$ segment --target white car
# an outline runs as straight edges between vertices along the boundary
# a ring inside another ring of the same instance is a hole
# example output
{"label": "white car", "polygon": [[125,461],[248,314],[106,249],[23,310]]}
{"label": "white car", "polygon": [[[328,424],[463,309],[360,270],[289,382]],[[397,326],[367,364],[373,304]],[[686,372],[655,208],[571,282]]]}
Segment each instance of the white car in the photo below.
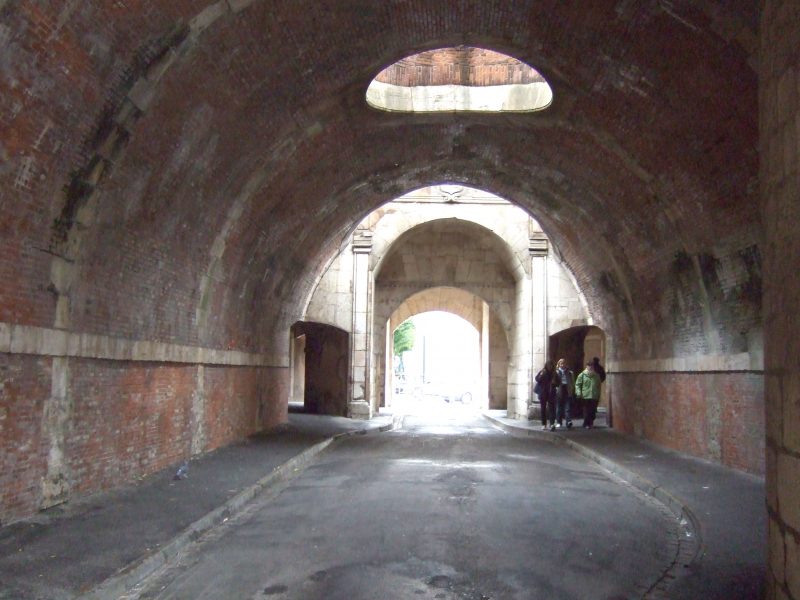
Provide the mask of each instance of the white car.
{"label": "white car", "polygon": [[470,404],[473,399],[472,387],[455,384],[452,382],[427,382],[424,386],[424,395],[442,398],[445,402],[452,403],[458,402],[464,404]]}

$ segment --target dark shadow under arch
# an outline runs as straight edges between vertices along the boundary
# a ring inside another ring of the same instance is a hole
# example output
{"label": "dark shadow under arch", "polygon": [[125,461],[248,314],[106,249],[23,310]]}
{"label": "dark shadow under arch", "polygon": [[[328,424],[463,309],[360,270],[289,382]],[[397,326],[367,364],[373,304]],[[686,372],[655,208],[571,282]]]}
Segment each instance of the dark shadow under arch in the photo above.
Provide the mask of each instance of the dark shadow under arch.
{"label": "dark shadow under arch", "polygon": [[330,325],[313,322],[296,322],[291,329],[291,380],[290,401],[297,406],[302,400],[303,412],[339,416],[347,416],[347,410],[350,336],[347,332]]}

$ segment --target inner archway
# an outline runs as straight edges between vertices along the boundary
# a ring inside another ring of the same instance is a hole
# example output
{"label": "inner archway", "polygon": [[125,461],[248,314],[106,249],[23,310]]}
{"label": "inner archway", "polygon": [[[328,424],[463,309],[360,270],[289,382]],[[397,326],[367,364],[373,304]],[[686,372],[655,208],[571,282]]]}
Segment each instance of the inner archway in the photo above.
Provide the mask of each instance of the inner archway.
{"label": "inner archway", "polygon": [[345,416],[347,412],[348,378],[349,366],[349,336],[347,332],[333,326],[322,323],[306,322],[296,322],[291,329],[291,359],[290,402],[296,406],[302,405],[303,411],[308,413]]}
{"label": "inner archway", "polygon": [[548,333],[572,326],[594,323],[584,298],[573,276],[535,219],[523,209],[487,191],[456,184],[444,184],[415,189],[365,215],[333,260],[323,269],[305,306],[303,320],[327,323],[351,333],[351,368],[348,416],[368,419],[386,405],[393,388],[386,381],[389,333],[402,320],[396,320],[387,328],[392,313],[413,295],[437,288],[450,288],[466,292],[487,303],[496,322],[493,328],[505,331],[505,345],[492,351],[511,367],[499,367],[495,360],[490,387],[484,389],[485,408],[504,409],[513,417],[527,418],[534,365],[544,363]]}
{"label": "inner archway", "polygon": [[[381,406],[394,406],[398,393],[422,399],[425,395],[452,398],[475,408],[507,409],[510,360],[509,331],[489,304],[473,293],[455,287],[436,287],[412,295],[402,302],[386,322],[385,331],[386,339],[385,350],[376,354],[376,379],[382,382]],[[401,324],[416,317],[421,318],[415,350],[408,358],[412,366],[399,385],[395,367],[398,361],[394,358],[393,345],[394,333]],[[438,363],[450,363],[439,367],[430,354],[449,344],[449,340],[442,337],[459,335],[467,354],[456,348],[449,350],[452,360],[446,358]],[[460,320],[465,328],[471,328],[475,336],[474,343],[469,341],[469,335],[457,334],[457,328],[449,326],[439,328],[440,333],[436,333],[438,322],[445,323],[454,319]],[[459,371],[459,382],[449,382],[451,371]]]}
{"label": "inner archway", "polygon": [[[396,352],[392,352],[391,369],[387,368],[387,387],[393,392],[386,400],[391,400],[393,410],[408,414],[429,414],[457,410],[474,410],[483,406],[485,393],[481,331],[461,317],[444,311],[429,311],[415,315],[400,325],[413,325],[416,340],[414,345],[400,355]],[[399,327],[390,336],[395,337]]]}
{"label": "inner archway", "polygon": [[[567,328],[553,333],[549,338],[548,353],[549,357],[554,363],[563,358],[576,377],[584,368],[586,363],[596,358],[603,368],[601,378],[605,382],[606,348],[606,334],[600,327],[583,325]],[[602,385],[599,407],[600,413],[606,415],[607,423],[611,426],[613,416],[610,393],[607,386]],[[583,405],[582,401],[575,401],[572,407],[573,417],[583,417]]]}

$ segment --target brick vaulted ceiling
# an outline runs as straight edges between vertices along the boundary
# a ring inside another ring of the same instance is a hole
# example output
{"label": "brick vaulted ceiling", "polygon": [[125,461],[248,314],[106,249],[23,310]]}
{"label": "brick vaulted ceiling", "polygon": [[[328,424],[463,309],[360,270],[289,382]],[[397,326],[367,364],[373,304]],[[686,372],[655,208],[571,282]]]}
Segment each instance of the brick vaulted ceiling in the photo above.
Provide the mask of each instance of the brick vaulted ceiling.
{"label": "brick vaulted ceiling", "polygon": [[376,77],[379,82],[402,86],[425,86],[448,85],[488,86],[510,84],[524,84],[544,81],[541,75],[527,65],[506,55],[489,50],[460,46],[427,51],[402,59],[380,72]]}
{"label": "brick vaulted ceiling", "polygon": [[[708,288],[710,263],[759,244],[755,1],[563,0],[449,2],[338,0],[334,2],[98,0],[23,2],[0,0],[0,279],[0,321],[223,348],[280,352],[319,272],[359,220],[382,203],[420,186],[451,181],[485,189],[531,210],[572,269],[598,323],[613,335],[617,357],[674,356],[689,351],[738,351],[742,329],[758,319],[758,298],[747,309],[747,279],[735,300]],[[538,69],[554,89],[554,105],[537,115],[389,114],[370,109],[363,98],[368,84],[387,65],[418,52],[460,44],[503,52]],[[712,306],[713,343],[701,309],[703,293]],[[66,276],[53,264],[64,259]]]}

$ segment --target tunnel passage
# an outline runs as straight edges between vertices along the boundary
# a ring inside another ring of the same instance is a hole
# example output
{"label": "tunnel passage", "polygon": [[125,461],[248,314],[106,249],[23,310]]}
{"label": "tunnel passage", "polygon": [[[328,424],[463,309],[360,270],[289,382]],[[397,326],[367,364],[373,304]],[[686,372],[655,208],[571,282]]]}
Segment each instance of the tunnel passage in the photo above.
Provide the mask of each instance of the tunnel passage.
{"label": "tunnel passage", "polygon": [[[480,307],[485,300],[489,324],[496,332],[503,331],[506,341],[488,330],[484,336],[491,346],[483,353],[482,384],[493,382],[481,395],[482,399],[492,398],[493,406],[508,408],[511,414],[527,414],[532,362],[543,362],[547,332],[589,320],[584,300],[570,272],[554,252],[549,252],[549,241],[534,218],[520,208],[484,190],[453,184],[445,184],[412,190],[367,215],[356,228],[349,240],[319,279],[305,311],[306,319],[329,323],[350,332],[353,337],[351,362],[354,366],[351,380],[364,383],[351,388],[350,415],[370,415],[391,402],[386,360],[391,332],[398,323],[393,315],[408,300],[419,306],[420,298],[435,299],[446,311],[451,304],[460,315],[464,306]],[[470,320],[480,332],[486,329],[478,318]],[[442,301],[442,294],[465,296]]]}
{"label": "tunnel passage", "polygon": [[[160,434],[167,458],[210,449],[284,420],[289,389],[289,328],[298,321],[321,274],[365,215],[407,190],[448,181],[488,189],[534,213],[584,295],[588,312],[607,335],[607,362],[617,427],[670,447],[751,472],[769,474],[775,585],[788,597],[800,597],[787,557],[794,557],[800,523],[793,512],[798,431],[794,390],[796,324],[797,284],[787,271],[797,253],[796,43],[797,5],[791,0],[685,3],[594,1],[589,8],[551,0],[505,4],[442,1],[425,5],[344,0],[336,8],[303,0],[280,7],[263,0],[192,3],[142,2],[121,6],[90,0],[78,3],[1,3],[0,28],[2,51],[0,145],[0,367],[2,371],[2,521],[29,515],[42,506],[109,485],[110,478],[91,478],[86,468],[139,476],[159,467],[136,419],[126,420],[129,455],[113,450],[113,432],[97,436],[108,397],[137,403],[147,422],[173,423],[177,435]],[[526,115],[400,114],[375,111],[365,102],[365,89],[380,71],[407,56],[460,43],[503,53],[535,66],[554,90],[549,109]],[[678,404],[649,402],[677,390]],[[71,431],[98,445],[69,442]]]}

